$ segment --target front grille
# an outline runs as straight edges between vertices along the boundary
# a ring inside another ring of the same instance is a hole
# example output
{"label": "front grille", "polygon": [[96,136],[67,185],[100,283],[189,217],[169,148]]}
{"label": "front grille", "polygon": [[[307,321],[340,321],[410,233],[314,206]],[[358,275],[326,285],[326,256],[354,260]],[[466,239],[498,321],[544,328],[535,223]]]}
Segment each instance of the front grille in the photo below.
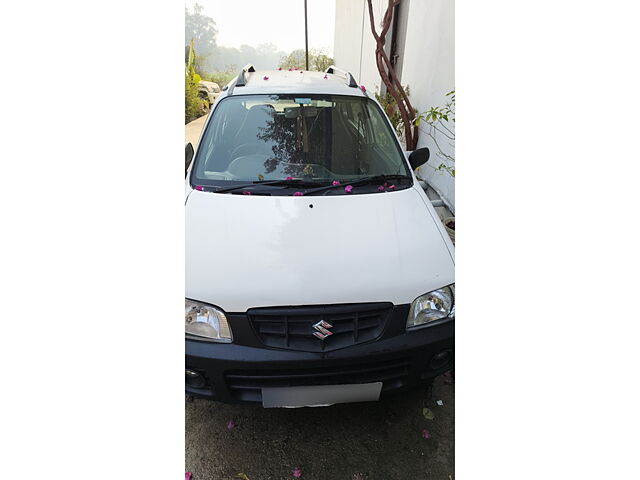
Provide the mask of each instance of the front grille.
{"label": "front grille", "polygon": [[382,391],[403,386],[409,369],[409,362],[406,358],[392,361],[336,367],[329,367],[277,370],[238,370],[226,372],[225,378],[229,391],[236,399],[244,401],[262,401],[262,388],[319,385],[333,385],[383,382]]}
{"label": "front grille", "polygon": [[[393,307],[392,303],[367,303],[363,304],[337,305],[312,307],[258,308],[248,310],[247,315],[258,337],[265,346],[298,351],[317,352],[329,351],[367,342],[377,339],[383,332],[387,319]],[[313,326],[323,321],[330,325],[327,329],[331,334],[322,340],[313,335],[321,333]]]}

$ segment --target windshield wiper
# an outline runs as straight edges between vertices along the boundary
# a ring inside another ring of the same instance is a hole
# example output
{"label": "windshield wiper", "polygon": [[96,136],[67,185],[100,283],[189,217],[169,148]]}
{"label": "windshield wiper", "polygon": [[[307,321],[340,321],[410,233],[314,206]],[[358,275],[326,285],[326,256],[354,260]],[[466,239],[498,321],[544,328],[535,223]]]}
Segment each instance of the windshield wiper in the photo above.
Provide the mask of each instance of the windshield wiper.
{"label": "windshield wiper", "polygon": [[348,185],[355,186],[364,185],[374,183],[384,183],[390,180],[398,180],[411,179],[411,177],[407,175],[392,174],[388,175],[377,175],[368,177],[364,177],[344,184],[340,183],[320,187],[305,191],[303,195],[306,195],[323,192],[335,188],[343,188]]}
{"label": "windshield wiper", "polygon": [[260,186],[264,185],[271,186],[313,186],[318,184],[317,182],[305,181],[306,180],[296,179],[289,180],[283,179],[276,180],[264,180],[256,181],[249,183],[226,187],[219,188],[213,191],[213,193],[224,193],[233,191],[254,186]]}

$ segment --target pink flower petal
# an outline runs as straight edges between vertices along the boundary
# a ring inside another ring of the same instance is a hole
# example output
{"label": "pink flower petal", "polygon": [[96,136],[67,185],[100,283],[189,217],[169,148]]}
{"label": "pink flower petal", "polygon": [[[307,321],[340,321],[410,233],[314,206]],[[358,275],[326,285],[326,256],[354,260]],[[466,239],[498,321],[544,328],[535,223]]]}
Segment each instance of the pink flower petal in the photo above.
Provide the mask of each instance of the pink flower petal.
{"label": "pink flower petal", "polygon": [[277,70],[281,71],[282,69],[282,67],[281,67]]}
{"label": "pink flower petal", "polygon": [[233,420],[229,420],[227,424],[227,427],[229,430],[234,428],[235,426],[235,422]]}
{"label": "pink flower petal", "polygon": [[339,181],[335,181],[335,179],[332,183],[333,187],[334,186],[340,185],[340,182]]}
{"label": "pink flower petal", "polygon": [[189,480],[191,479],[192,473],[190,472],[186,472],[185,475],[185,480]]}
{"label": "pink flower petal", "polygon": [[263,78],[263,80],[268,80],[269,78],[269,77],[265,75]]}
{"label": "pink flower petal", "polygon": [[243,191],[242,194],[245,195],[251,195],[251,192],[247,191]]}
{"label": "pink flower petal", "polygon": [[292,71],[293,69],[294,68],[289,68],[288,71]]}
{"label": "pink flower petal", "polygon": [[303,196],[303,193],[301,192],[297,192],[293,193],[293,196]]}
{"label": "pink flower petal", "polygon": [[323,78],[326,79],[328,79],[328,75],[326,73]]}
{"label": "pink flower petal", "polygon": [[394,190],[396,188],[395,185],[391,185],[387,188],[389,188],[389,190]]}
{"label": "pink flower petal", "polygon": [[426,439],[430,438],[431,435],[429,433],[426,429],[422,431],[422,436],[425,440]]}
{"label": "pink flower petal", "polygon": [[202,191],[203,191],[203,186],[197,185],[196,187],[195,185],[195,190]]}
{"label": "pink flower petal", "polygon": [[347,193],[351,193],[353,189],[354,188],[350,185],[347,185],[344,189],[345,192]]}
{"label": "pink flower petal", "polygon": [[364,85],[361,85],[359,88],[364,92],[366,92],[366,89]]}
{"label": "pink flower petal", "polygon": [[293,471],[292,473],[295,478],[300,478],[302,476],[302,472],[300,468],[298,467],[296,467]]}
{"label": "pink flower petal", "polygon": [[300,69],[300,73],[303,73],[302,69],[301,71]]}
{"label": "pink flower petal", "polygon": [[284,180],[293,180],[293,177],[289,176]]}
{"label": "pink flower petal", "polygon": [[384,186],[381,185],[377,187],[377,190],[381,192],[383,192],[385,190]]}

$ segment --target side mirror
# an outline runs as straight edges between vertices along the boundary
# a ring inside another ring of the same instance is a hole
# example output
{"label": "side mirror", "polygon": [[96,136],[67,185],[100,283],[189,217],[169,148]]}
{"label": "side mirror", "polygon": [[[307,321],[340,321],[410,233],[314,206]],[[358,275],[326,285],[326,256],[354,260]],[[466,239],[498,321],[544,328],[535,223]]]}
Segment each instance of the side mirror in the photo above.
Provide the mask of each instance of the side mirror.
{"label": "side mirror", "polygon": [[413,151],[409,156],[409,161],[412,168],[414,170],[424,164],[428,161],[430,156],[430,152],[428,148],[424,147]]}
{"label": "side mirror", "polygon": [[194,151],[193,147],[191,143],[187,143],[185,149],[185,177],[194,155]]}

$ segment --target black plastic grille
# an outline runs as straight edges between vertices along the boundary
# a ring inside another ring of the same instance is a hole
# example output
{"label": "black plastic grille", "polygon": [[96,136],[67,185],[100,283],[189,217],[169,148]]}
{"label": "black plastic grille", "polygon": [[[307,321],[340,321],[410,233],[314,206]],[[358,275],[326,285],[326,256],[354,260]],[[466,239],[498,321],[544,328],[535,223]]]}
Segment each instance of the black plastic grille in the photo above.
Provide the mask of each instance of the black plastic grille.
{"label": "black plastic grille", "polygon": [[[263,308],[251,309],[246,313],[256,333],[263,344],[269,347],[300,351],[315,352],[330,351],[375,340],[382,334],[388,317],[393,307],[392,303],[369,303],[363,304],[338,305],[311,307]],[[323,321],[331,334],[320,340],[315,334],[322,334],[313,326]]]}
{"label": "black plastic grille", "polygon": [[225,379],[230,393],[239,400],[248,401],[262,401],[262,388],[317,385],[332,385],[383,382],[383,391],[392,388],[398,388],[404,385],[405,379],[409,372],[409,361],[405,359],[398,359],[392,361],[336,367],[325,367],[298,369],[274,370],[240,370],[226,372]]}

